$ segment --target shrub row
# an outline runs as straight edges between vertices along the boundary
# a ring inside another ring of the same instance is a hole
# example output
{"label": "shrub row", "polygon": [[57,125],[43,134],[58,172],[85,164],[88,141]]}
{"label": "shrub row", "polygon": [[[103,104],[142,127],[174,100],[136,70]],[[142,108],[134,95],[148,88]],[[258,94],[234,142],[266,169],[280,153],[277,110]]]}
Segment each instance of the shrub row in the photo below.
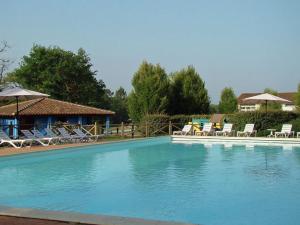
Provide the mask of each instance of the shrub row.
{"label": "shrub row", "polygon": [[300,120],[300,115],[299,113],[291,112],[275,111],[265,112],[255,111],[257,112],[248,112],[238,113],[227,115],[226,116],[226,121],[234,124],[234,129],[237,130],[243,130],[246,123],[255,123],[255,128],[258,132],[258,136],[265,136],[269,134],[271,132],[266,129],[274,128],[272,129],[276,129],[279,131],[284,123],[289,123],[293,124],[293,130],[295,130],[297,121]]}
{"label": "shrub row", "polygon": [[[265,136],[270,133],[267,129],[273,128],[274,129],[280,130],[283,123],[289,123],[293,124],[293,131],[300,131],[300,113],[292,112],[274,111],[266,112],[257,111],[253,112],[246,112],[230,114],[225,115],[226,122],[234,123],[234,127],[235,131],[244,129],[245,124],[250,123],[255,123],[255,128],[258,132],[258,136]],[[177,126],[181,127],[189,122],[194,118],[210,118],[211,115],[177,115],[171,116],[164,114],[153,114],[144,116],[140,122],[140,131],[145,134],[145,125],[147,124],[148,133],[150,134],[157,130],[161,129],[163,134],[163,132],[168,132],[168,127],[167,125],[170,121]],[[162,132],[158,132],[158,134]]]}

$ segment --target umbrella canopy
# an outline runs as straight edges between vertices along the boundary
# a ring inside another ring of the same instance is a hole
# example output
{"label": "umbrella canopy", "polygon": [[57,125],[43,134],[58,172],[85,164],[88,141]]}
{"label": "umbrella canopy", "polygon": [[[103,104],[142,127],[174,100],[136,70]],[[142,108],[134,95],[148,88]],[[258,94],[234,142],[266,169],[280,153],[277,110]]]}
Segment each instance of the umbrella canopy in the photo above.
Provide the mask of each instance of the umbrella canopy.
{"label": "umbrella canopy", "polygon": [[38,92],[25,89],[18,87],[13,87],[0,92],[0,100],[8,100],[15,99],[17,104],[16,105],[16,115],[17,125],[16,123],[17,132],[16,136],[18,139],[19,127],[19,108],[18,104],[19,100],[33,99],[38,98],[45,97],[49,97],[49,95]]}
{"label": "umbrella canopy", "polygon": [[252,100],[256,100],[265,101],[266,105],[266,113],[267,111],[267,105],[268,101],[277,102],[284,102],[288,103],[292,102],[286,99],[282,98],[281,98],[277,96],[267,93],[262,93],[264,94],[261,94],[250,97],[243,99],[243,101]]}
{"label": "umbrella canopy", "polygon": [[291,102],[291,101],[279,97],[268,93],[264,93],[262,94],[261,94],[250,97],[243,99],[243,101],[252,100],[258,100],[267,101],[284,102]]}
{"label": "umbrella canopy", "polygon": [[18,87],[13,87],[15,88],[10,88],[5,90],[1,92],[0,93],[0,100],[7,100],[19,98],[17,99],[21,100],[32,99],[36,98],[45,97],[49,97],[49,95],[34,91],[25,89]]}

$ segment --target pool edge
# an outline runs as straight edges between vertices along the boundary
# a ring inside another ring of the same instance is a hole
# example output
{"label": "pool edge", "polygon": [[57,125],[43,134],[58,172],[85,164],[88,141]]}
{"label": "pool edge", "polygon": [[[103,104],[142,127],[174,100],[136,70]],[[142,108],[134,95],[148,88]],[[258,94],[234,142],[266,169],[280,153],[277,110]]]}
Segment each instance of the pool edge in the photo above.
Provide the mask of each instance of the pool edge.
{"label": "pool edge", "polygon": [[[12,147],[1,149],[0,147],[0,151],[6,151],[5,153],[1,152],[0,153],[0,158],[17,156],[20,155],[25,155],[38,153],[55,151],[72,149],[76,148],[92,146],[103,145],[110,144],[123,143],[141,140],[139,141],[150,139],[154,139],[158,137],[140,137],[138,138],[133,138],[121,140],[109,141],[100,142],[82,143],[76,143],[68,144],[56,145],[42,146],[26,147],[18,149],[16,149]],[[166,137],[171,137],[169,136],[163,136]]]}
{"label": "pool edge", "polygon": [[16,208],[0,205],[0,216],[8,216],[20,218],[26,218],[46,220],[55,221],[67,222],[88,224],[95,225],[197,225],[195,224],[180,222],[165,221],[155,220],[136,218],[116,216],[101,215],[77,213],[78,212],[67,212],[57,211],[43,210],[27,208]]}

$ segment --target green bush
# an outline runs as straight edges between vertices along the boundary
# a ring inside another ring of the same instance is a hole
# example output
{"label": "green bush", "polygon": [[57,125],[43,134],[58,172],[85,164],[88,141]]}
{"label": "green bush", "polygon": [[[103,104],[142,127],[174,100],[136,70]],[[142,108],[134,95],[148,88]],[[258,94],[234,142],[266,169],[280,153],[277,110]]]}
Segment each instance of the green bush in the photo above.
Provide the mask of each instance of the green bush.
{"label": "green bush", "polygon": [[[258,111],[254,112],[244,112],[227,115],[226,116],[226,121],[234,124],[234,129],[237,130],[243,130],[245,126],[245,124],[250,123],[255,123],[255,128],[258,132],[257,135],[260,136],[265,136],[269,134],[271,132],[266,129],[268,129],[273,128],[278,130],[279,131],[284,123],[293,123],[293,121],[298,121],[300,118],[300,114],[295,112],[289,112],[275,111],[265,112]],[[293,125],[293,130],[295,130],[294,123]]]}
{"label": "green bush", "polygon": [[289,121],[289,123],[293,125],[292,130],[295,131],[295,136],[297,132],[300,132],[300,118],[298,117],[297,119]]}
{"label": "green bush", "polygon": [[[255,123],[255,129],[258,131],[257,136],[266,136],[271,132],[266,129],[277,129],[277,131],[281,131],[282,124],[286,123],[293,124],[293,129],[295,132],[300,131],[300,113],[292,112],[273,111],[265,112],[258,111],[254,112],[243,112],[225,115],[226,122],[233,123],[234,125],[234,130],[238,131],[242,131],[247,123]],[[155,135],[164,134],[168,133],[168,126],[170,120],[178,129],[183,127],[187,123],[192,121],[192,119],[206,118],[210,119],[211,115],[177,115],[171,116],[164,114],[151,114],[143,117],[139,125],[139,130],[142,134],[146,134],[146,125],[147,123],[148,134],[152,136]],[[161,130],[158,132],[154,131]]]}
{"label": "green bush", "polygon": [[187,124],[187,123],[192,121],[192,119],[208,118],[209,120],[210,116],[211,115],[204,115],[198,114],[200,115],[175,115],[170,117],[171,122],[175,124],[182,125]]}

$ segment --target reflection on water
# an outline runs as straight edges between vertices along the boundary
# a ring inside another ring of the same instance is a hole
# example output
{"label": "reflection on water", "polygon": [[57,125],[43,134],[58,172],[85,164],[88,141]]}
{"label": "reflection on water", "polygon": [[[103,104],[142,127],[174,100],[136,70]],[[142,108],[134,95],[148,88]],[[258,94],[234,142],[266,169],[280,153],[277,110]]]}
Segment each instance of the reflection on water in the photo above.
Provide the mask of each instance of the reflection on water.
{"label": "reflection on water", "polygon": [[269,224],[279,225],[284,224],[297,224],[300,219],[300,149],[286,150],[279,147],[256,147],[249,149],[242,146],[225,147],[222,145],[174,144],[165,139],[154,139],[150,140],[110,145],[93,146],[76,151],[60,151],[32,156],[13,157],[9,159],[0,159],[0,203],[20,207],[30,207],[57,210],[76,211],[86,213],[104,214],[190,222],[195,223],[212,225]]}
{"label": "reflection on water", "polygon": [[283,151],[282,147],[256,147],[252,150],[255,152],[255,163],[248,165],[245,169],[245,173],[247,173],[250,175],[256,176],[258,178],[264,178],[270,180],[274,179],[279,178],[287,177],[289,173],[289,169],[287,165],[280,163],[280,159],[277,158],[281,156]]}
{"label": "reflection on water", "polygon": [[204,172],[206,165],[206,160],[209,152],[201,145],[185,145],[187,146],[175,145],[170,143],[166,143],[159,146],[153,146],[143,149],[132,149],[128,151],[129,162],[130,162],[132,173],[135,178],[135,180],[141,184],[152,187],[157,185],[158,181],[162,183],[169,182],[177,182],[177,180],[185,180],[182,184],[197,182]]}

